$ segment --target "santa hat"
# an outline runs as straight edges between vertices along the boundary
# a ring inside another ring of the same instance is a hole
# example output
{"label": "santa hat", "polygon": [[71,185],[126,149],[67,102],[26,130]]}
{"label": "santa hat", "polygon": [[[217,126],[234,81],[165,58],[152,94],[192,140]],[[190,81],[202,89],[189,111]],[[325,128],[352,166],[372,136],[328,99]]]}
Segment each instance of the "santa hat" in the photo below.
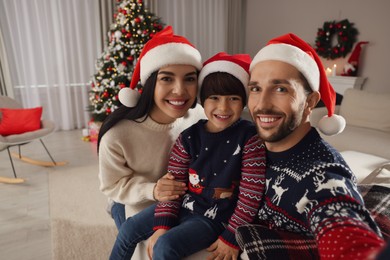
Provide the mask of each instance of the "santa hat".
{"label": "santa hat", "polygon": [[328,80],[322,63],[315,50],[307,43],[294,34],[286,34],[269,41],[267,45],[258,52],[254,58],[250,66],[250,72],[258,62],[269,60],[275,60],[287,63],[293,66],[304,75],[310,86],[313,91],[319,91],[323,102],[328,110],[328,115],[323,117],[319,122],[318,128],[323,133],[327,135],[335,135],[343,131],[346,123],[344,117],[334,114],[336,94]]}
{"label": "santa hat", "polygon": [[[153,36],[144,46],[139,57],[131,79],[130,88],[126,87],[120,90],[118,96],[121,103],[128,107],[135,107],[139,99],[142,92],[142,87],[145,83],[152,73],[167,65],[174,65],[178,64],[187,65],[191,65],[200,70],[202,66],[201,56],[198,50],[185,38],[181,36],[173,34],[172,26],[167,26],[167,27]],[[137,90],[136,88],[139,81],[140,81],[141,85]]]}
{"label": "santa hat", "polygon": [[199,75],[198,81],[199,87],[199,93],[200,93],[203,81],[205,77],[212,73],[219,72],[223,72],[228,73],[232,75],[238,79],[243,85],[247,94],[247,90],[246,86],[248,85],[249,77],[249,68],[251,60],[250,56],[247,54],[242,54],[230,55],[224,52],[220,52],[213,56],[203,63],[203,67]]}
{"label": "santa hat", "polygon": [[344,67],[344,70],[342,74],[340,75],[345,76],[357,76],[359,63],[360,56],[362,48],[362,45],[368,44],[370,42],[366,41],[360,41],[362,42],[358,42],[354,48],[349,58],[347,63]]}

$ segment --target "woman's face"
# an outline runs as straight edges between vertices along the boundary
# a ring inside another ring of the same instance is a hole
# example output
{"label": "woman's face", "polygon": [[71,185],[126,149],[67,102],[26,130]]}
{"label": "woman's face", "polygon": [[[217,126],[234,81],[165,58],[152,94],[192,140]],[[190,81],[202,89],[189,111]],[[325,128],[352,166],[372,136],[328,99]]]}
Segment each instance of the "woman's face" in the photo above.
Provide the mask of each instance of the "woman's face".
{"label": "woman's face", "polygon": [[197,77],[197,71],[195,67],[190,65],[170,65],[162,68],[158,71],[156,85],[154,95],[154,106],[149,116],[155,121],[159,123],[166,124],[171,123],[178,118],[183,117],[195,101],[197,93],[198,78]]}

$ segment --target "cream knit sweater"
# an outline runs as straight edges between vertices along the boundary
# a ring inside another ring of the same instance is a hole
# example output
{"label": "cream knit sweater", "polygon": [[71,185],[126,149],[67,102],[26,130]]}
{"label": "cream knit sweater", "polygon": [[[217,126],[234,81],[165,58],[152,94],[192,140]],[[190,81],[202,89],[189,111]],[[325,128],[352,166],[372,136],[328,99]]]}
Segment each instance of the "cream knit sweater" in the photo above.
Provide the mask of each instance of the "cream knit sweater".
{"label": "cream knit sweater", "polygon": [[123,120],[119,122],[106,133],[101,140],[99,151],[99,170],[100,190],[111,199],[126,205],[126,217],[131,216],[150,205],[155,201],[153,195],[153,190],[157,180],[167,172],[168,158],[169,152],[174,142],[180,133],[185,129],[195,123],[200,119],[205,117],[202,107],[199,105],[194,109],[190,109],[186,116],[177,120],[171,124],[159,124],[148,117],[143,123],[138,123],[128,120]]}

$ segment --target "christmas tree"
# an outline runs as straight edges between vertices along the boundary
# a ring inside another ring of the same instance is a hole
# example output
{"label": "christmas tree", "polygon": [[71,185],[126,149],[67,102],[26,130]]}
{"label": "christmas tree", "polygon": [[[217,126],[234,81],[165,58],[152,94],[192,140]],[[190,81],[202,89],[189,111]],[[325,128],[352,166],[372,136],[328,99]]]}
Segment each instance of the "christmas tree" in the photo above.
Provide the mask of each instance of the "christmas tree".
{"label": "christmas tree", "polygon": [[117,0],[117,11],[114,15],[115,22],[112,24],[108,33],[108,44],[101,56],[97,59],[96,66],[97,72],[92,79],[90,97],[90,105],[89,110],[92,114],[92,121],[101,122],[120,105],[118,98],[118,93],[121,88],[129,86],[134,68],[140,53],[145,43],[159,31],[163,29],[163,23],[152,13],[145,9],[142,0]]}

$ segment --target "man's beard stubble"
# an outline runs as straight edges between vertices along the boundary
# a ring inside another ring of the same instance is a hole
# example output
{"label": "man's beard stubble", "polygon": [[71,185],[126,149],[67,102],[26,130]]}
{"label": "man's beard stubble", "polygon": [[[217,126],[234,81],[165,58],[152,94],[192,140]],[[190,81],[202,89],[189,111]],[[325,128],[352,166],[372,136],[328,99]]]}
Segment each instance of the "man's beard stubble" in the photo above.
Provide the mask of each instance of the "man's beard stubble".
{"label": "man's beard stubble", "polygon": [[276,142],[278,142],[285,138],[289,135],[301,124],[302,120],[303,110],[303,106],[300,106],[299,110],[297,112],[293,113],[292,113],[290,117],[288,117],[283,113],[278,112],[274,111],[261,111],[255,112],[253,117],[252,115],[252,118],[253,122],[257,122],[254,119],[256,114],[279,115],[283,115],[286,120],[282,125],[275,129],[277,131],[275,131],[270,135],[266,136],[262,134],[262,129],[256,124],[257,131],[259,136],[263,141],[271,143]]}

